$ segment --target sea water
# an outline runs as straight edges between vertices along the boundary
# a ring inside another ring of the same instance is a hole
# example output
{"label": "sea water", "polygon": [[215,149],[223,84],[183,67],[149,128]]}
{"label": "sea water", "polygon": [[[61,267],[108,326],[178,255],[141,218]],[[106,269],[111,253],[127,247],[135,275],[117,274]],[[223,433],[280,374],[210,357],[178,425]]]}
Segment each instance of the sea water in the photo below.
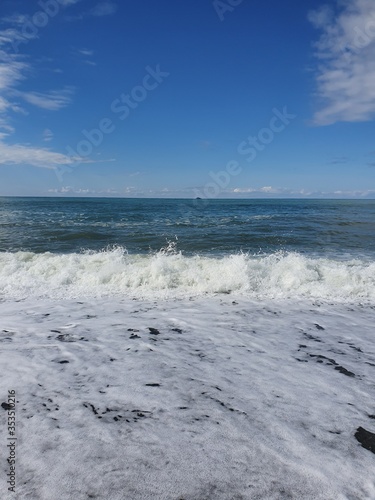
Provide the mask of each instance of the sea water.
{"label": "sea water", "polygon": [[108,199],[48,198],[1,198],[0,203],[0,293],[5,297],[47,296],[60,297],[119,295],[167,295],[196,296],[203,294],[238,293],[253,297],[297,297],[371,299],[375,298],[375,200],[208,200]]}

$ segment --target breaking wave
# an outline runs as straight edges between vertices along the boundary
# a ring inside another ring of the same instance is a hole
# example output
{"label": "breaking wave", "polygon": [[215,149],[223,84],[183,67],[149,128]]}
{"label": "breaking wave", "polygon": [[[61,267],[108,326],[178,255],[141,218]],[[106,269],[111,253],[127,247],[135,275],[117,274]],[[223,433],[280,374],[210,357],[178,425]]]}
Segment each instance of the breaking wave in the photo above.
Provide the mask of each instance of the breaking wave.
{"label": "breaking wave", "polygon": [[307,298],[337,300],[375,300],[375,263],[357,259],[342,261],[325,258],[314,258],[295,253],[278,253],[265,256],[238,254],[223,257],[201,256],[186,256],[176,252],[173,246],[169,246],[152,255],[129,255],[124,248],[107,249],[100,252],[88,252],[71,254],[35,253],[30,252],[0,253],[0,297],[18,299],[30,297],[62,299],[69,298],[88,298],[118,295],[124,296],[165,298],[172,297],[195,297],[211,294],[225,294],[230,293],[255,298]]}

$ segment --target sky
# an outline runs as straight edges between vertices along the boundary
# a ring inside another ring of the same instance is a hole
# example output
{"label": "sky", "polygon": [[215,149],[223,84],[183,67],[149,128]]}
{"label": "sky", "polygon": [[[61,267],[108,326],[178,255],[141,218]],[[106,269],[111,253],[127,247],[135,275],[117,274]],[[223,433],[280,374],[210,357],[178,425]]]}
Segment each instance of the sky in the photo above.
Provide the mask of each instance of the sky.
{"label": "sky", "polygon": [[299,198],[375,198],[375,2],[371,0],[283,0],[138,0],[132,3],[112,0],[2,0],[0,7],[0,196],[72,196],[244,198],[288,197]]}

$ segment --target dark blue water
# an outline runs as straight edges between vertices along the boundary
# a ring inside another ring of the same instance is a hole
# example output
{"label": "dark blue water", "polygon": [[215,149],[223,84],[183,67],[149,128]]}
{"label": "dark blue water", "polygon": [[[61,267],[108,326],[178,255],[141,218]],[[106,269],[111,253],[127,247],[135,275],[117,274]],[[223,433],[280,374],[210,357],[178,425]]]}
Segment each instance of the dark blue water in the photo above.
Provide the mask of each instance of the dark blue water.
{"label": "dark blue water", "polygon": [[0,252],[22,250],[35,252],[70,253],[85,250],[100,250],[110,246],[123,246],[130,253],[147,253],[160,250],[171,242],[176,242],[177,249],[186,255],[199,254],[223,255],[228,253],[247,252],[251,254],[295,251],[307,254],[343,256],[366,256],[373,259],[375,252],[375,200],[211,200],[207,202],[195,200],[42,198],[0,198]]}

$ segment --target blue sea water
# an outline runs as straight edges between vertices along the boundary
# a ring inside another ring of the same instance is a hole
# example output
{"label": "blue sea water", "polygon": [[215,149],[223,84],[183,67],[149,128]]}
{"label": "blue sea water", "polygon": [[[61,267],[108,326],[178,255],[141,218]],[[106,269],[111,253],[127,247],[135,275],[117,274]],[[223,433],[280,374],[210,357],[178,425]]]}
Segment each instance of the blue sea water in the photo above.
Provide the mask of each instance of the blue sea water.
{"label": "blue sea water", "polygon": [[345,256],[366,256],[370,258],[375,255],[375,200],[209,200],[138,199],[36,198],[0,198],[0,252],[19,251],[65,253],[79,252],[83,250],[101,250],[110,246],[121,246],[131,253],[145,254],[165,247],[170,242],[176,242],[176,249],[186,255],[222,255],[241,252],[255,254],[293,251],[305,254]]}
{"label": "blue sea water", "polygon": [[0,198],[0,297],[20,298],[28,296],[68,297],[89,296],[164,294],[190,296],[221,293],[234,293],[255,297],[302,297],[330,299],[375,299],[375,200],[222,200],[42,198]]}

